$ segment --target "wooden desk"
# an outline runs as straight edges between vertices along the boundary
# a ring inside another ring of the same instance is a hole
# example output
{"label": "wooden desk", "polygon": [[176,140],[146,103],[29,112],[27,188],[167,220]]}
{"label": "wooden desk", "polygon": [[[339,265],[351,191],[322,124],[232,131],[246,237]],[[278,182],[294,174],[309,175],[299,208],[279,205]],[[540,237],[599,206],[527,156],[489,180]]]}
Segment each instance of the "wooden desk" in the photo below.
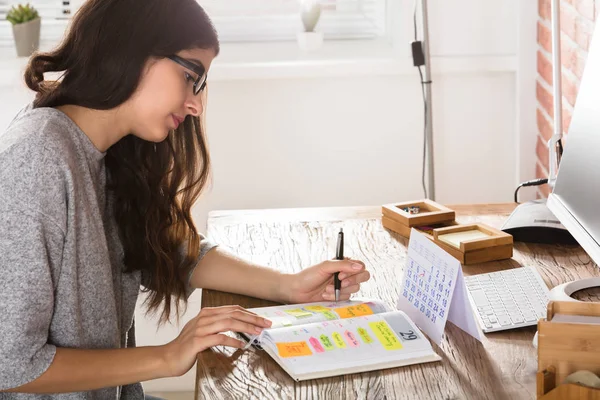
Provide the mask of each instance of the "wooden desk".
{"label": "wooden desk", "polygon": [[[432,343],[442,362],[295,383],[267,354],[253,350],[243,351],[216,347],[199,354],[197,369],[196,398],[233,399],[499,399],[520,399],[535,398],[535,375],[537,368],[537,357],[532,341],[536,328],[532,327],[484,335],[483,345],[449,322],[441,348]],[[208,222],[208,236],[227,247],[240,256],[283,271],[294,272],[334,256],[336,235],[340,227],[344,227],[346,256],[363,260],[372,274],[372,279],[361,287],[360,297],[379,298],[393,307],[397,302],[408,240],[383,228],[380,221],[381,207],[272,210],[226,211],[211,212]],[[598,275],[595,264],[579,246],[555,246],[515,243],[514,259],[462,267],[466,275],[511,268],[521,265],[535,265],[550,287],[572,280]],[[478,221],[499,228],[515,204],[449,206],[457,212],[457,220],[462,223]],[[273,303],[242,296],[206,290],[202,294],[202,307],[237,304],[247,307],[267,306]],[[598,301],[594,293],[583,297]]]}

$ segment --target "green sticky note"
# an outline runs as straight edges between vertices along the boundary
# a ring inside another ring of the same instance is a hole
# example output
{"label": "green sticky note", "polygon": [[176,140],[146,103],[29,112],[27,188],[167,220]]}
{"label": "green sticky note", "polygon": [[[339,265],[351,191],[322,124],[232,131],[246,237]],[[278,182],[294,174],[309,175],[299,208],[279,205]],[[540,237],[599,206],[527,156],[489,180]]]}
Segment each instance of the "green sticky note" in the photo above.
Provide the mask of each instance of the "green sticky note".
{"label": "green sticky note", "polygon": [[334,347],[330,339],[327,335],[323,334],[322,334],[319,338],[323,346],[326,350],[333,350],[334,348]]}

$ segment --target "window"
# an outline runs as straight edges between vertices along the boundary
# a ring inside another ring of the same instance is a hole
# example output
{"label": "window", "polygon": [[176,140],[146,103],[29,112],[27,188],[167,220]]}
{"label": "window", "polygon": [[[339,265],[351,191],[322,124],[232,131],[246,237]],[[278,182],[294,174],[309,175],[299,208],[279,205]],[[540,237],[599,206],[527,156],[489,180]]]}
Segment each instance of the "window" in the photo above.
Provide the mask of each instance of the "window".
{"label": "window", "polygon": [[6,15],[12,5],[28,3],[36,8],[42,20],[41,39],[54,42],[58,41],[63,35],[69,19],[81,0],[25,0],[21,1],[13,0],[0,0],[0,45],[13,43],[12,30],[11,25],[6,19]]}
{"label": "window", "polygon": [[[198,0],[212,19],[223,42],[282,40],[294,40],[297,32],[303,30],[300,15],[302,5],[300,0]],[[321,0],[322,8],[321,16],[316,29],[323,32],[326,39],[360,39],[380,37],[385,35],[386,0]]]}
{"label": "window", "polygon": [[[275,40],[294,40],[297,32],[303,30],[300,15],[302,0],[198,0],[212,19],[218,31],[222,42],[266,41]],[[386,0],[321,0],[322,12],[316,29],[323,32],[325,39],[371,39],[386,36]],[[75,12],[83,0],[28,0],[30,4],[37,8],[42,18],[42,41],[55,42],[61,38],[71,15]],[[16,4],[18,0],[0,0],[0,45],[13,42],[10,23],[4,19],[11,4]]]}

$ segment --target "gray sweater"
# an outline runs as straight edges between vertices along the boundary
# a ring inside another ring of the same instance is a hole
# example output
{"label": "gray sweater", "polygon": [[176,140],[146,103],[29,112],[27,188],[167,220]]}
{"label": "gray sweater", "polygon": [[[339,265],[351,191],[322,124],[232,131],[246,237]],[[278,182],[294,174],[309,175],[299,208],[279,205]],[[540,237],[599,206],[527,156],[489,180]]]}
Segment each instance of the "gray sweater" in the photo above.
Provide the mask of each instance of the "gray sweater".
{"label": "gray sweater", "polygon": [[[13,121],[0,140],[0,390],[14,388],[35,380],[49,368],[58,347],[90,349],[124,348],[135,344],[133,316],[142,278],[140,272],[124,273],[123,252],[111,206],[111,196],[107,196],[104,156],[70,118],[54,108],[32,108],[28,105]],[[31,399],[91,400],[96,399],[143,399],[142,385],[138,383],[117,388],[113,387],[94,391],[49,395],[0,393],[0,400]],[[200,258],[215,245],[202,238]]]}

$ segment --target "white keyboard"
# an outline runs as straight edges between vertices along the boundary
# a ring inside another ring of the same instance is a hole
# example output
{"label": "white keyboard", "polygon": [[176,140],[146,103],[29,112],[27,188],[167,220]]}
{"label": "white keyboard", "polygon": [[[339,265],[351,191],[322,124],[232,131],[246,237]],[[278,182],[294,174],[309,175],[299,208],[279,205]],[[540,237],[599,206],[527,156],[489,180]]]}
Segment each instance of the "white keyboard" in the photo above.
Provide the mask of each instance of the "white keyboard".
{"label": "white keyboard", "polygon": [[549,290],[538,272],[533,267],[521,267],[502,271],[469,276],[465,276],[468,296],[483,332],[491,332],[536,325],[538,320],[546,317]]}

